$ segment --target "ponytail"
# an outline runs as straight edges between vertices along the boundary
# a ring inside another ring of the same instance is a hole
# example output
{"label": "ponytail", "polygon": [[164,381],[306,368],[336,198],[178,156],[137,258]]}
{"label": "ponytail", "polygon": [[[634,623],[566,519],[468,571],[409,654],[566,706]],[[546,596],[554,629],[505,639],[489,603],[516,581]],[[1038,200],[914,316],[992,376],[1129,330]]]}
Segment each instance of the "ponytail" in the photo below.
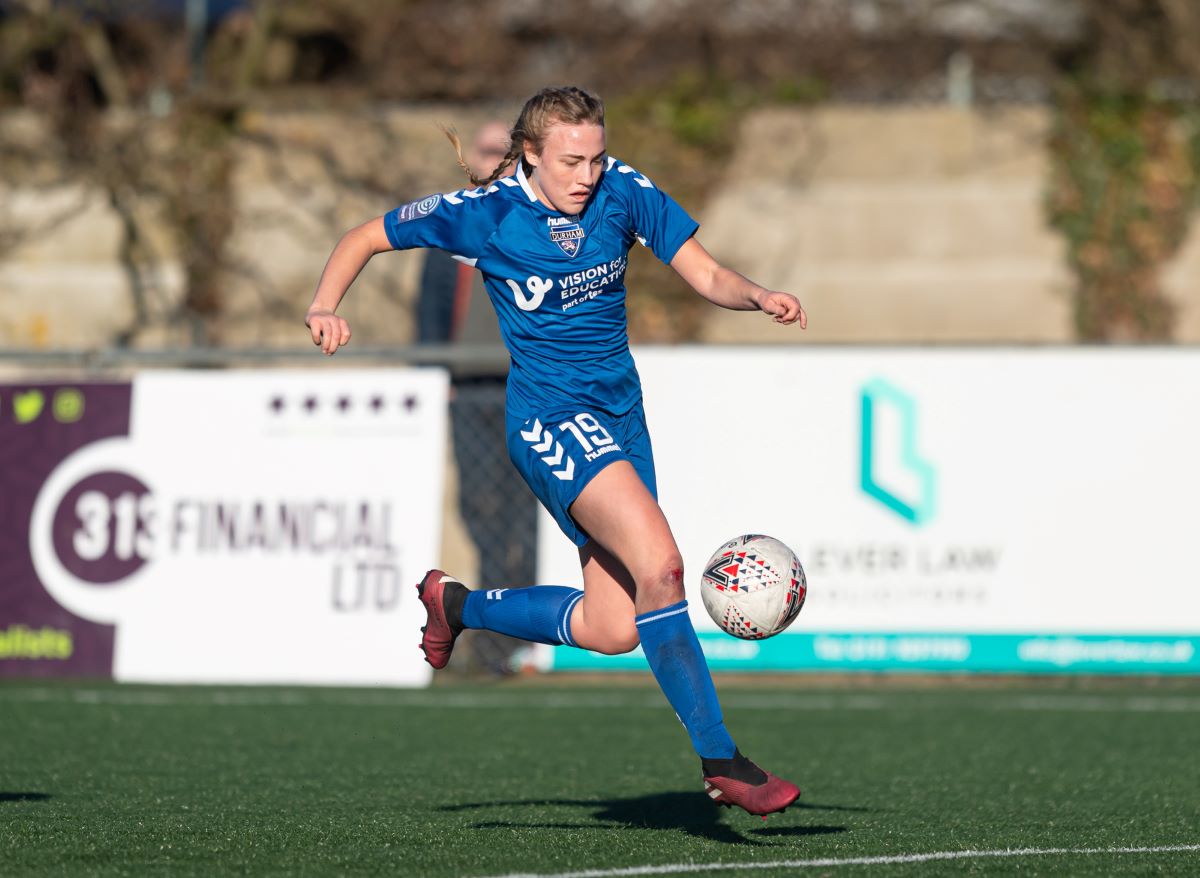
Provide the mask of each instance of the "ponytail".
{"label": "ponytail", "polygon": [[454,148],[458,164],[473,185],[479,187],[487,187],[503,176],[506,171],[519,157],[521,153],[520,147],[515,143],[510,146],[505,156],[487,178],[479,178],[465,160],[463,154],[461,141],[453,127],[442,127],[443,132],[450,141]]}

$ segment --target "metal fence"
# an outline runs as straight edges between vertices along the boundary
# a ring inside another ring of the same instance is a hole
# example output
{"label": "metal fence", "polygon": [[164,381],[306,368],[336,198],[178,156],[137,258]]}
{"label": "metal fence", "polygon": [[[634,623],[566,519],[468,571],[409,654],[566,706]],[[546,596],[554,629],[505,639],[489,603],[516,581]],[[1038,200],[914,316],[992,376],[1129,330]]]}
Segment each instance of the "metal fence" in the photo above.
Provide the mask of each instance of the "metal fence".
{"label": "metal fence", "polygon": [[[447,496],[446,527],[460,523],[479,563],[476,569],[452,570],[474,588],[518,587],[536,584],[537,501],[509,460],[505,440],[505,378],[508,356],[501,346],[427,345],[400,347],[347,347],[328,361],[314,349],[244,349],[196,348],[173,350],[0,350],[0,380],[112,379],[155,368],[201,368],[205,369],[286,367],[327,368],[375,366],[443,366],[451,371],[448,460],[454,461],[457,489]],[[524,642],[490,632],[466,632],[450,668],[463,673],[506,674],[514,671],[514,661]]]}
{"label": "metal fence", "polygon": [[[457,508],[466,530],[478,553],[478,580],[471,585],[478,588],[496,588],[535,584],[537,501],[509,459],[505,442],[504,378],[457,378],[453,378],[450,408],[450,435],[458,475]],[[479,631],[464,635],[463,649],[455,650],[456,665],[463,670],[505,673],[513,670],[512,661],[523,642],[493,632]]]}

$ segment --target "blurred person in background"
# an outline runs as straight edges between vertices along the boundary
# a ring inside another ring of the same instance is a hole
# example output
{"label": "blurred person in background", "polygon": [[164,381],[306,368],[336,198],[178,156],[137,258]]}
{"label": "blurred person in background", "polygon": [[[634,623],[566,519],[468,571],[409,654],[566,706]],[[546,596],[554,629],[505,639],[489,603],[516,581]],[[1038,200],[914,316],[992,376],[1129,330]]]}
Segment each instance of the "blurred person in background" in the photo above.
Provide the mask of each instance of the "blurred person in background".
{"label": "blurred person in background", "polygon": [[706,299],[729,310],[760,310],[781,323],[806,325],[806,315],[794,295],[765,289],[717,263],[695,238],[698,225],[679,205],[633,168],[607,155],[603,103],[582,88],[545,88],[526,102],[509,135],[510,149],[494,171],[480,179],[463,158],[456,138],[460,164],[477,188],[413,201],[347,232],[331,254],[306,317],[312,340],[330,355],[350,339],[350,327],[334,310],[371,256],[393,249],[439,246],[481,271],[511,358],[506,400],[508,454],[530,487],[578,549],[585,589],[553,585],[472,591],[439,570],[430,570],[417,587],[429,617],[420,644],[433,668],[444,668],[462,629],[487,629],[538,643],[561,644],[611,654],[631,651],[640,643],[654,677],[687,731],[701,763],[705,792],[715,801],[761,815],[786,809],[800,794],[797,786],[763,770],[738,751],[723,721],[713,681],[688,614],[680,553],[657,498],[656,478],[638,374],[628,347],[624,278],[629,249],[640,240]]}
{"label": "blurred person in background", "polygon": [[[439,248],[429,248],[426,252],[422,270],[416,308],[418,341],[422,343],[457,342],[482,345],[501,344],[502,340],[498,319],[486,297],[481,274],[470,265],[453,258],[453,254]],[[472,167],[493,166],[503,160],[509,148],[509,131],[505,122],[491,121],[478,130],[466,157]],[[507,368],[490,368],[481,373],[476,369],[463,374],[507,374]],[[515,174],[516,166],[509,166],[503,176]]]}
{"label": "blurred person in background", "polygon": [[[455,363],[451,365],[452,393],[450,406],[451,436],[458,473],[459,512],[478,553],[480,587],[485,588],[533,582],[536,574],[537,501],[510,462],[505,447],[504,391],[508,363]],[[416,306],[418,343],[451,343],[463,348],[481,346],[500,348],[503,342],[498,320],[483,283],[483,274],[445,250],[434,248],[425,251]],[[511,673],[513,658],[524,642],[496,632],[480,631],[469,644],[469,655],[490,672]],[[494,167],[504,159],[509,149],[509,127],[497,119],[482,126],[473,139],[466,158],[472,167]],[[515,173],[516,167],[510,165],[505,176]]]}

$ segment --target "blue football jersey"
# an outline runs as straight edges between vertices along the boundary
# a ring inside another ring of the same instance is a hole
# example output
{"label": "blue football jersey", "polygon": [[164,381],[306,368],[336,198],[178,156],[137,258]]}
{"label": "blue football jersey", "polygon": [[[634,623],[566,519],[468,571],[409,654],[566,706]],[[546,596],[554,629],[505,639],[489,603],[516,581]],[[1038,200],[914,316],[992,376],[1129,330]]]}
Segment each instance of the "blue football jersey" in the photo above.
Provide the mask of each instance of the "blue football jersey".
{"label": "blue football jersey", "polygon": [[577,404],[619,413],[630,410],[641,398],[640,383],[628,345],[624,279],[630,247],[638,239],[667,263],[699,226],[675,201],[631,167],[610,157],[589,202],[578,216],[562,214],[540,203],[522,170],[488,187],[433,195],[397,208],[384,216],[387,235],[394,248],[437,247],[480,269],[511,358],[507,399],[508,415],[522,418],[540,411],[565,409]]}

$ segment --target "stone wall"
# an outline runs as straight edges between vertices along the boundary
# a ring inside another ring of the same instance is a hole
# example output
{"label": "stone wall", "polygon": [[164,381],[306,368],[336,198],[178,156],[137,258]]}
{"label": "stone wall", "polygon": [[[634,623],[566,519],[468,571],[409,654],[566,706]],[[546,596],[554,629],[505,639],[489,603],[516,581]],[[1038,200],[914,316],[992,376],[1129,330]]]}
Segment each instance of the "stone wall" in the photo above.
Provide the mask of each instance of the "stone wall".
{"label": "stone wall", "polygon": [[[1060,239],[1043,222],[1040,201],[1046,169],[1040,144],[1047,123],[1041,110],[1021,109],[983,113],[946,108],[866,109],[833,107],[806,113],[763,112],[749,119],[727,183],[708,209],[703,236],[718,257],[754,275],[757,281],[796,293],[810,312],[809,341],[877,342],[911,340],[1049,342],[1070,340],[1069,280]],[[751,329],[762,339],[782,339],[785,333],[773,325],[748,324],[722,312],[709,320],[705,337],[715,341],[736,341]]]}
{"label": "stone wall", "polygon": [[[1073,279],[1066,264],[1064,242],[1045,222],[1042,205],[1047,169],[1043,144],[1049,120],[1046,110],[1029,107],[984,111],[940,107],[896,109],[825,107],[810,112],[767,110],[749,118],[725,183],[705,212],[701,238],[717,257],[767,285],[797,293],[811,315],[808,342],[1066,342],[1074,339],[1070,301]],[[1164,283],[1180,310],[1177,339],[1200,343],[1200,226],[1197,222],[1184,249],[1165,271]],[[709,341],[791,341],[795,334],[772,324],[719,310],[708,320],[703,336]]]}
{"label": "stone wall", "polygon": [[[299,347],[306,341],[302,318],[330,251],[344,231],[414,197],[462,186],[465,181],[439,125],[454,125],[467,134],[493,114],[447,106],[428,107],[339,114],[276,113],[248,119],[249,136],[236,146],[235,194],[237,205],[232,251],[233,267],[223,287],[224,309],[213,330],[220,345]],[[107,347],[127,333],[134,347],[151,348],[191,344],[188,329],[177,317],[184,282],[176,244],[156,214],[160,208],[150,196],[139,200],[152,261],[145,273],[144,318],[140,325],[120,251],[123,225],[102,190],[73,183],[32,186],[17,180],[0,181],[0,243],[8,232],[26,236],[16,247],[0,251],[0,346],[42,348]],[[413,338],[412,303],[420,263],[418,253],[389,253],[371,261],[343,306],[360,344],[408,343]],[[18,114],[21,127],[38,127],[28,114]]]}
{"label": "stone wall", "polygon": [[[701,215],[701,240],[722,261],[767,285],[797,293],[811,314],[807,342],[1059,342],[1072,340],[1069,275],[1060,238],[1045,225],[1041,205],[1046,170],[1042,142],[1049,119],[1042,109],[867,108],[829,106],[813,110],[764,110],[747,117],[739,148],[727,167],[713,169],[723,180]],[[230,277],[218,337],[223,344],[298,346],[305,341],[300,320],[328,253],[342,231],[403,201],[461,185],[462,178],[437,124],[454,123],[467,135],[490,114],[447,106],[337,115],[275,114],[255,120],[275,148],[252,140],[238,146],[236,256],[242,270]],[[73,184],[39,190],[10,179],[0,186],[1,226],[47,227],[0,257],[0,344],[9,347],[104,347],[112,344],[134,321],[133,301],[118,256],[122,227],[100,191]],[[420,258],[412,254],[388,254],[371,262],[342,309],[363,344],[404,343],[412,339],[411,309]],[[180,298],[181,275],[169,237],[160,230],[152,243],[161,258],[147,297],[150,322],[133,333],[133,343],[145,347],[188,343],[170,317]],[[1197,222],[1183,250],[1165,271],[1164,282],[1180,309],[1178,340],[1200,343],[1200,226]],[[715,342],[792,341],[798,334],[740,314],[713,309],[702,330],[702,339]],[[378,168],[391,187],[387,192],[344,186],[344,180],[368,168]]]}

